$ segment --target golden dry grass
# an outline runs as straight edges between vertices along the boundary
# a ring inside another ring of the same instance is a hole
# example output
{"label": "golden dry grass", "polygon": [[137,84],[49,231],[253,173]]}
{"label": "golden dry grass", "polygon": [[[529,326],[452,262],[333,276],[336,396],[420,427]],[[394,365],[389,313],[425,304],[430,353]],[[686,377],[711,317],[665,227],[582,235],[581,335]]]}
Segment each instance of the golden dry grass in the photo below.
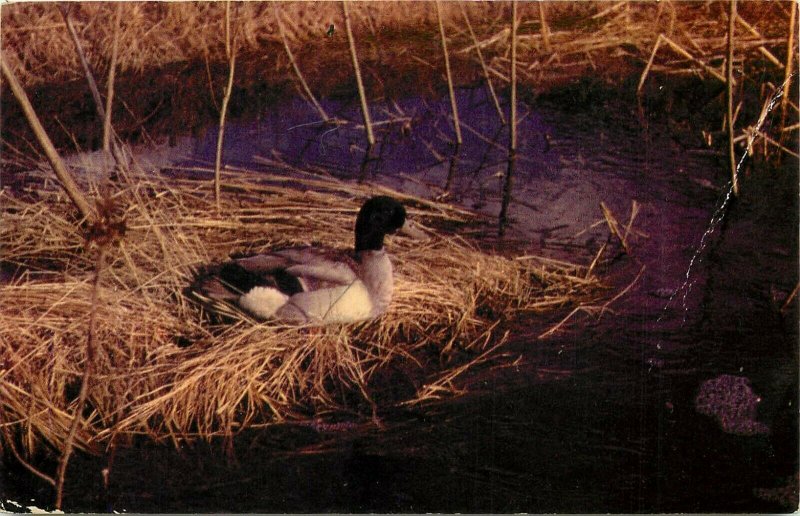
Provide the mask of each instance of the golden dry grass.
{"label": "golden dry grass", "polygon": [[[128,229],[120,244],[108,249],[97,311],[97,349],[84,424],[78,430],[75,445],[86,450],[99,450],[115,436],[145,434],[157,440],[232,435],[244,426],[307,417],[318,411],[339,408],[353,396],[369,407],[382,385],[370,382],[390,363],[402,365],[415,380],[415,392],[391,403],[416,403],[458,392],[459,377],[478,363],[490,359],[507,337],[502,325],[523,313],[552,314],[598,295],[598,282],[584,279],[586,268],[530,257],[520,260],[483,252],[460,237],[437,227],[465,223],[471,216],[453,207],[414,198],[373,185],[358,186],[318,177],[256,179],[256,174],[226,174],[222,215],[217,215],[209,182],[148,177],[127,178],[113,200]],[[35,201],[1,191],[0,236],[4,261],[26,271],[0,287],[0,417],[5,427],[17,430],[29,452],[43,441],[60,451],[67,436],[84,365],[95,251],[86,248],[72,217],[73,209],[58,189],[40,188],[29,194]],[[396,293],[388,314],[373,322],[317,329],[257,324],[242,317],[228,324],[212,324],[202,316],[201,309],[182,295],[198,267],[238,252],[257,252],[274,246],[315,243],[337,247],[351,245],[353,219],[364,197],[385,192],[404,200],[411,218],[427,227],[427,241],[396,235],[387,243],[396,263]]]}
{"label": "golden dry grass", "polygon": [[[546,2],[546,27],[542,26],[538,2],[520,2],[520,80],[539,86],[562,77],[573,77],[588,72],[614,74],[622,62],[646,64],[658,37],[664,35],[695,60],[667,48],[658,55],[652,72],[707,74],[706,66],[722,71],[725,48],[727,2],[664,2]],[[224,2],[126,3],[121,33],[119,64],[121,72],[159,69],[171,63],[197,61],[225,62]],[[56,3],[31,3],[6,6],[2,9],[3,47],[16,75],[27,86],[67,79],[82,79],[81,68]],[[357,42],[379,37],[382,44],[413,48],[424,39],[426,52],[393,52],[394,58],[428,60],[439,54],[435,40],[436,14],[433,2],[416,2],[411,10],[406,2],[390,1],[382,2],[349,2]],[[784,64],[791,2],[742,2],[735,46],[737,59],[766,59],[779,70]],[[340,2],[279,2],[289,44],[336,57],[337,66],[348,66],[339,44],[333,45],[325,35],[330,23],[344,31]],[[273,8],[269,2],[242,2],[234,4],[232,22],[242,54],[266,59],[271,75],[274,63],[283,78],[292,74],[283,54]],[[507,80],[510,2],[465,2],[465,6],[494,79]],[[107,2],[83,2],[71,4],[71,14],[94,70],[103,77],[110,60],[114,6]],[[459,1],[442,3],[442,15],[454,58],[477,60]],[[360,57],[368,62],[381,53],[370,46]]]}

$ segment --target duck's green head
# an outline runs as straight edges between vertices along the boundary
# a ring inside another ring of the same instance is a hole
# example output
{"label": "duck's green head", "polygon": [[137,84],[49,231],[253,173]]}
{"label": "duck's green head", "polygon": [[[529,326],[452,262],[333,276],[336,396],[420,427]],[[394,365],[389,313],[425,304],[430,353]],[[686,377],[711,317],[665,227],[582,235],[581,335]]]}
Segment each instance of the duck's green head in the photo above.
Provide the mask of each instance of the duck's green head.
{"label": "duck's green head", "polygon": [[404,225],[406,217],[406,211],[400,202],[388,196],[377,196],[369,199],[364,203],[357,216],[355,229],[356,241],[355,251],[382,250],[384,236],[388,233],[392,233],[398,230]]}

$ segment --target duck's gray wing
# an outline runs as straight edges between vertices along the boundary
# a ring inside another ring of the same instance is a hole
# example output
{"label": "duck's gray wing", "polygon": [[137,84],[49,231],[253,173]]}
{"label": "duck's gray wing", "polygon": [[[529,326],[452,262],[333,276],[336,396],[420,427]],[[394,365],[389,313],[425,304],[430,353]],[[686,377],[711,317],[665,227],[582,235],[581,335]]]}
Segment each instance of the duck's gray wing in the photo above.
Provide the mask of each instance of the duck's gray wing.
{"label": "duck's gray wing", "polygon": [[303,284],[303,291],[313,291],[350,284],[358,278],[356,271],[357,263],[346,253],[339,253],[328,250],[324,251],[312,248],[291,248],[272,253],[277,257],[286,260],[284,269],[286,273],[298,279]]}

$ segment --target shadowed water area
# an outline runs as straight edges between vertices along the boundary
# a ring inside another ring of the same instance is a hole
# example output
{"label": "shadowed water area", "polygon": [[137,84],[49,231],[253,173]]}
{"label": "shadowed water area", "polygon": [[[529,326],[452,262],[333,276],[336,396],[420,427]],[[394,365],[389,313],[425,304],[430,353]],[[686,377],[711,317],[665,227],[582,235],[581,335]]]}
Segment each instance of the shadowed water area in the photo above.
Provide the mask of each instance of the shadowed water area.
{"label": "shadowed water area", "polygon": [[[794,163],[775,171],[754,170],[745,181],[742,197],[727,204],[719,223],[711,223],[729,191],[725,157],[706,150],[695,137],[677,133],[649,108],[627,100],[568,102],[558,95],[520,103],[519,146],[508,236],[498,240],[493,220],[499,210],[508,134],[482,87],[457,90],[464,140],[453,165],[454,138],[447,99],[401,98],[372,105],[378,143],[365,165],[365,140],[356,101],[328,101],[322,106],[341,123],[325,125],[303,100],[291,100],[229,125],[225,138],[225,163],[260,173],[292,175],[303,169],[353,181],[361,178],[421,196],[442,198],[449,170],[456,167],[449,200],[487,216],[487,224],[465,235],[501,252],[512,250],[589,264],[605,243],[609,243],[596,270],[616,292],[631,287],[602,313],[578,314],[559,332],[539,340],[540,321],[519,320],[503,355],[467,378],[464,396],[421,407],[382,409],[383,430],[343,414],[329,421],[248,430],[230,443],[184,445],[178,450],[143,442],[117,450],[107,489],[100,476],[107,460],[79,455],[71,462],[64,507],[71,511],[183,512],[365,512],[777,512],[788,510],[758,490],[785,487],[797,471],[797,302],[783,306],[797,282],[797,172]],[[213,161],[217,130],[211,126],[197,138],[178,138],[173,145],[140,150],[142,163],[153,162],[166,174],[200,176]],[[4,498],[47,507],[51,492],[17,467],[6,468],[0,485]],[[627,253],[609,233],[600,202],[626,227],[635,201],[639,208],[629,233]],[[701,392],[710,408],[701,413],[695,400]]]}

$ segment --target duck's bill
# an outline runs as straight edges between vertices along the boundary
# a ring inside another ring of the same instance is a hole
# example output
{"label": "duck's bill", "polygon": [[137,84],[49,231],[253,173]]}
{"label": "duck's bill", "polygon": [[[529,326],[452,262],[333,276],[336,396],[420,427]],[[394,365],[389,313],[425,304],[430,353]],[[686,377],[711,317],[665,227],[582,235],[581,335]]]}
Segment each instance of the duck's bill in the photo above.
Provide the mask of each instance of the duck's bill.
{"label": "duck's bill", "polygon": [[427,233],[416,223],[412,220],[406,219],[404,225],[396,232],[399,234],[410,237],[410,238],[420,240],[424,240],[429,238]]}

